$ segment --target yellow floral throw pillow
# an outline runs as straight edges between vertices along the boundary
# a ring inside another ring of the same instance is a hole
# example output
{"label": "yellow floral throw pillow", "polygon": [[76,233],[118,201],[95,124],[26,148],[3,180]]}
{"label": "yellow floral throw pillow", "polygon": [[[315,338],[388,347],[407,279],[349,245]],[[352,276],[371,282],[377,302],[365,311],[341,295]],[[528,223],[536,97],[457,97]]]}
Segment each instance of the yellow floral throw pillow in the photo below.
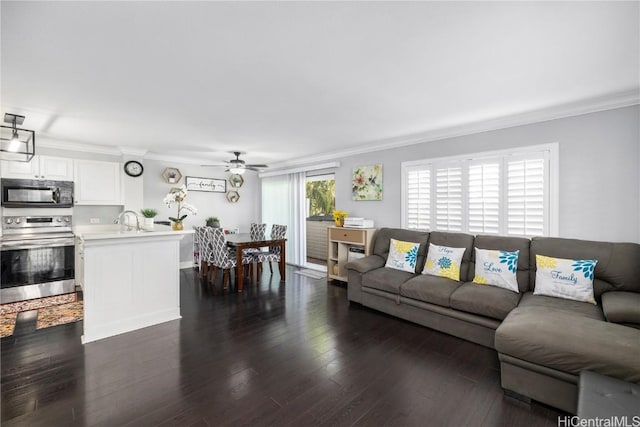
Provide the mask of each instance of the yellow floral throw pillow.
{"label": "yellow floral throw pillow", "polygon": [[418,243],[408,242],[391,239],[390,242],[390,248],[389,253],[385,267],[415,273],[415,269],[417,260],[417,256],[420,244]]}
{"label": "yellow floral throw pillow", "polygon": [[429,244],[429,248],[426,262],[422,274],[425,274],[443,277],[458,281],[460,280],[460,266],[466,248],[452,248],[444,246],[440,246],[433,244]]}
{"label": "yellow floral throw pillow", "polygon": [[519,293],[516,275],[519,251],[510,252],[499,250],[488,250],[475,248],[475,274],[473,282],[479,284],[485,284],[499,287]]}
{"label": "yellow floral throw pillow", "polygon": [[593,291],[594,270],[598,260],[579,260],[556,258],[549,257],[541,255],[536,255],[536,265],[537,269],[535,282],[534,295],[543,295],[591,303],[596,304]]}

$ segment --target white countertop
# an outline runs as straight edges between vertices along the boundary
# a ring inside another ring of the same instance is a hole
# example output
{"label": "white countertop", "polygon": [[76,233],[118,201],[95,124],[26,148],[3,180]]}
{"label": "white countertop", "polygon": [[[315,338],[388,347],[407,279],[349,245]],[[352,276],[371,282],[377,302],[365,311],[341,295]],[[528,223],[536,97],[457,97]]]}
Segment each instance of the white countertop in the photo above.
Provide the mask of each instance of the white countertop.
{"label": "white countertop", "polygon": [[76,236],[84,240],[114,239],[133,238],[145,238],[159,236],[168,236],[172,235],[179,236],[187,234],[194,234],[194,229],[188,229],[175,231],[169,226],[155,224],[152,230],[143,229],[137,232],[133,226],[133,228],[117,224],[104,224],[100,225],[81,225],[73,227],[73,231]]}

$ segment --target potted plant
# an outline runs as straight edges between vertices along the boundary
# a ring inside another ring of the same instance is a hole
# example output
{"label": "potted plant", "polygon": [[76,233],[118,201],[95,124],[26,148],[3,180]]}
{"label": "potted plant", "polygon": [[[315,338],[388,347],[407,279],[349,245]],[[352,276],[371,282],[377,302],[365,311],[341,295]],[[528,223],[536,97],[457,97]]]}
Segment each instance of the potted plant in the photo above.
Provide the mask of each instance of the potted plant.
{"label": "potted plant", "polygon": [[156,209],[150,208],[144,208],[140,210],[140,211],[144,218],[143,219],[143,225],[145,229],[153,229],[154,227],[154,218],[157,214],[158,213]]}
{"label": "potted plant", "polygon": [[176,217],[169,217],[168,219],[172,221],[172,226],[173,230],[183,230],[183,220],[188,216],[188,212],[196,216],[198,210],[193,206],[185,202],[184,201],[187,196],[187,190],[185,185],[181,187],[171,189],[164,199],[164,203],[170,208],[175,204],[177,204],[177,213]]}
{"label": "potted plant", "polygon": [[339,210],[334,210],[333,215],[333,216],[336,226],[341,227],[345,226],[344,225],[344,219],[349,216],[348,215],[345,211]]}
{"label": "potted plant", "polygon": [[206,226],[217,228],[221,227],[220,226],[220,221],[218,217],[209,217],[205,219],[206,223]]}

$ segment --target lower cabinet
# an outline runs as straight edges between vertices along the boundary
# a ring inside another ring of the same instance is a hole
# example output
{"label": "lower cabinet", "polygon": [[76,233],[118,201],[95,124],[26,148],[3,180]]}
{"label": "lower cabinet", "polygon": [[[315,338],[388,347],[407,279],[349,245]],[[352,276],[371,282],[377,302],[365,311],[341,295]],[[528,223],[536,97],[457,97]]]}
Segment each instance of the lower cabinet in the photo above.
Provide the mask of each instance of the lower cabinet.
{"label": "lower cabinet", "polygon": [[375,228],[360,228],[362,229],[339,227],[330,227],[327,229],[328,247],[327,266],[328,280],[334,280],[347,281],[347,273],[345,267],[346,263],[353,259],[371,254],[371,242],[376,230]]}

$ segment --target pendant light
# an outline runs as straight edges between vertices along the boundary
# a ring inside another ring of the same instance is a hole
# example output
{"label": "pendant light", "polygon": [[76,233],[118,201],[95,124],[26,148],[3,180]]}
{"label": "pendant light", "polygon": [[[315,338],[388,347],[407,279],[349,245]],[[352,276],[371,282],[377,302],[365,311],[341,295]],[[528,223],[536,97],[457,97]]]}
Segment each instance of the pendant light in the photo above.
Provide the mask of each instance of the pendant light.
{"label": "pendant light", "polygon": [[25,116],[9,113],[5,113],[4,122],[11,124],[11,126],[1,125],[0,128],[1,132],[0,141],[0,159],[10,161],[29,162],[35,154],[35,131],[19,128],[16,126],[24,124]]}

